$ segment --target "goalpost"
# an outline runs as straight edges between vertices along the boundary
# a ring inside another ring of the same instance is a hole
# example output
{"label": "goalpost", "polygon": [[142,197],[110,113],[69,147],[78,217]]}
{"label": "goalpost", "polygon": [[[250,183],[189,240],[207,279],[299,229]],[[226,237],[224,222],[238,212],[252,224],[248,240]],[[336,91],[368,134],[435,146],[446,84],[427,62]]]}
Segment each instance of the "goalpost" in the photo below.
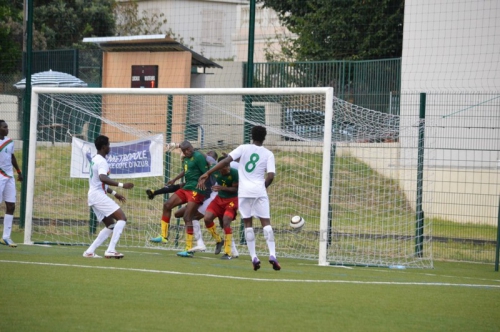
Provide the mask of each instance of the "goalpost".
{"label": "goalpost", "polygon": [[[336,265],[432,267],[430,224],[415,221],[416,152],[418,136],[413,118],[404,124],[399,117],[362,108],[335,97],[332,88],[198,89],[59,88],[33,87],[32,95],[25,233],[25,244],[89,245],[100,228],[87,204],[88,176],[88,161],[93,153],[93,140],[100,134],[108,136],[112,144],[109,157],[112,178],[126,178],[136,186],[131,190],[115,189],[128,198],[122,206],[128,221],[118,246],[142,247],[171,250],[183,249],[185,233],[182,219],[172,217],[168,244],[152,243],[148,240],[159,235],[163,202],[168,195],[148,199],[145,189],[160,189],[167,181],[181,172],[181,155],[176,143],[188,140],[203,153],[213,150],[220,156],[241,144],[250,143],[250,128],[255,125],[266,126],[268,134],[264,145],[275,154],[277,171],[274,182],[268,189],[271,206],[271,222],[275,230],[277,256],[317,260],[319,265]],[[247,252],[239,216],[231,226],[241,255]],[[254,219],[258,255],[267,255],[267,248],[259,221]],[[307,221],[299,231],[289,226],[290,219],[297,214]],[[210,253],[215,244],[201,222],[204,239]],[[423,252],[416,253],[417,234],[423,235]],[[400,139],[404,134],[407,138],[405,145]],[[415,228],[423,224],[424,230]]]}

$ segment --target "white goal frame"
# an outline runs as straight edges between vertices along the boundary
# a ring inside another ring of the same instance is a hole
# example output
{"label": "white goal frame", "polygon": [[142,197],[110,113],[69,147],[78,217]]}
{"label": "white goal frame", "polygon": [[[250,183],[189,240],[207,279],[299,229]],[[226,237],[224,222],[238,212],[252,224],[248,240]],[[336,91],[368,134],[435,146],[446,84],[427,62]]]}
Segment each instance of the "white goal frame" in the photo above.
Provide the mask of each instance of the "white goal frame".
{"label": "white goal frame", "polygon": [[326,261],[327,254],[328,220],[329,186],[331,176],[329,171],[331,155],[333,108],[333,88],[245,88],[223,89],[143,89],[121,88],[68,88],[46,87],[33,87],[31,98],[29,139],[28,172],[27,191],[25,217],[25,229],[24,244],[33,244],[31,237],[33,224],[32,225],[35,185],[35,162],[37,146],[37,131],[39,98],[39,94],[59,93],[104,95],[108,94],[121,95],[229,95],[313,95],[323,95],[325,102],[325,120],[324,137],[322,150],[321,195],[320,222],[318,250],[318,264],[322,266],[330,264]]}

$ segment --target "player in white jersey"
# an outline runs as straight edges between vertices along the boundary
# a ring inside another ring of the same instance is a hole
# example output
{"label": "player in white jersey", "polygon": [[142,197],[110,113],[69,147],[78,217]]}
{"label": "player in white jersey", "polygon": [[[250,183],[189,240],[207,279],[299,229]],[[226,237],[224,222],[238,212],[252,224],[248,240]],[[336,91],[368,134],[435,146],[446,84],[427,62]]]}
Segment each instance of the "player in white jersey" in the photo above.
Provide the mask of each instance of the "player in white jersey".
{"label": "player in white jersey", "polygon": [[118,204],[106,194],[113,194],[120,202],[125,202],[126,198],[120,194],[109,188],[109,186],[117,186],[126,189],[132,189],[135,184],[117,182],[109,178],[110,170],[109,166],[105,158],[110,151],[110,143],[108,137],[102,135],[95,138],[95,145],[98,153],[92,158],[90,165],[90,172],[88,198],[88,205],[91,206],[98,220],[103,222],[105,226],[100,232],[95,240],[83,254],[83,257],[90,258],[101,258],[95,254],[95,250],[111,235],[111,239],[109,245],[105,253],[105,258],[123,258],[123,254],[116,251],[116,245],[126,224],[127,219],[124,213]]}
{"label": "player in white jersey", "polygon": [[9,132],[8,125],[4,120],[0,120],[0,204],[5,200],[6,210],[3,221],[3,235],[0,240],[0,244],[6,245],[10,247],[18,247],[10,238],[11,234],[16,198],[16,190],[14,176],[14,170],[15,168],[18,175],[18,181],[22,181],[23,179],[21,172],[14,154],[14,141],[7,136]]}
{"label": "player in white jersey", "polygon": [[234,160],[239,160],[238,173],[239,178],[238,197],[238,207],[245,225],[245,237],[251,258],[254,270],[260,269],[260,261],[256,255],[255,244],[255,235],[252,224],[252,217],[255,216],[259,218],[263,228],[263,232],[270,252],[269,261],[275,271],[282,269],[276,258],[274,235],[272,227],[270,223],[270,214],[269,201],[266,188],[272,183],[275,175],[275,159],[273,153],[262,145],[267,134],[266,128],[261,126],[254,126],[251,132],[253,144],[244,144],[239,146],[234,150],[223,160],[200,177],[198,185],[203,188],[204,182],[209,175],[229,164]]}

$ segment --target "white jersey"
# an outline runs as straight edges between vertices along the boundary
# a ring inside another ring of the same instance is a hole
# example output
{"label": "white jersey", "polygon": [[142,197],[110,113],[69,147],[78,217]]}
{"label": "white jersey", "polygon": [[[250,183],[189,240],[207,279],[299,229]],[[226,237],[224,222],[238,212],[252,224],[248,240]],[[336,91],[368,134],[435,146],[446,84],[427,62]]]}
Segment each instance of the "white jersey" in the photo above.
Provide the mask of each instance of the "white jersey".
{"label": "white jersey", "polygon": [[239,166],[239,162],[233,161],[230,162],[230,167],[235,169],[238,170]]}
{"label": "white jersey", "polygon": [[89,189],[88,194],[88,202],[89,206],[94,204],[102,200],[103,196],[107,196],[107,191],[108,185],[103,183],[98,176],[102,174],[109,176],[110,172],[109,166],[105,158],[98,154],[96,154],[92,159],[90,165]]}
{"label": "white jersey", "polygon": [[275,161],[273,153],[265,147],[252,144],[245,144],[238,147],[229,154],[233,160],[239,159],[238,173],[239,177],[238,192],[238,197],[267,197],[267,191],[265,185],[265,173],[275,173]]}
{"label": "white jersey", "polygon": [[0,139],[0,178],[11,178],[14,176],[13,169],[12,160],[12,156],[14,152],[14,141],[5,135],[4,139]]}

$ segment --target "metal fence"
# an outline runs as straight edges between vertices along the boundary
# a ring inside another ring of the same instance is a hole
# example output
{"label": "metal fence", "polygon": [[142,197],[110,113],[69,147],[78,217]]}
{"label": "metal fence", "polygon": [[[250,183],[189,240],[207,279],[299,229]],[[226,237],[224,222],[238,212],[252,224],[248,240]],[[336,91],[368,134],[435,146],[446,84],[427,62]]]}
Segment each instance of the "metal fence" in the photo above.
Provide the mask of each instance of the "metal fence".
{"label": "metal fence", "polygon": [[[433,256],[437,259],[494,263],[499,204],[500,182],[499,178],[500,156],[500,93],[450,93],[446,94],[428,94],[427,102],[426,157],[431,163],[426,171],[433,174],[433,209],[426,211],[426,219],[433,224]],[[278,63],[256,63],[254,70],[254,87],[296,87],[329,86],[335,88],[335,95],[356,105],[386,113],[403,115],[401,119],[418,117],[412,97],[400,93],[400,59],[373,61],[341,61]],[[49,55],[42,53],[33,56],[38,70],[62,70],[66,67],[91,86],[101,87],[102,50],[81,50],[77,52],[55,52]],[[18,123],[18,128],[10,124],[11,134],[21,141],[22,91],[12,86],[22,78],[21,67],[18,73],[0,76],[0,104],[2,117]],[[400,130],[410,130],[411,126],[402,122]],[[392,142],[401,149],[404,142]],[[65,58],[70,57],[73,63]]]}
{"label": "metal fence", "polygon": [[401,58],[396,59],[361,61],[333,61],[311,62],[267,63],[254,63],[254,87],[333,87],[336,96],[351,103],[370,109],[391,114],[399,114],[399,98],[401,75]]}

